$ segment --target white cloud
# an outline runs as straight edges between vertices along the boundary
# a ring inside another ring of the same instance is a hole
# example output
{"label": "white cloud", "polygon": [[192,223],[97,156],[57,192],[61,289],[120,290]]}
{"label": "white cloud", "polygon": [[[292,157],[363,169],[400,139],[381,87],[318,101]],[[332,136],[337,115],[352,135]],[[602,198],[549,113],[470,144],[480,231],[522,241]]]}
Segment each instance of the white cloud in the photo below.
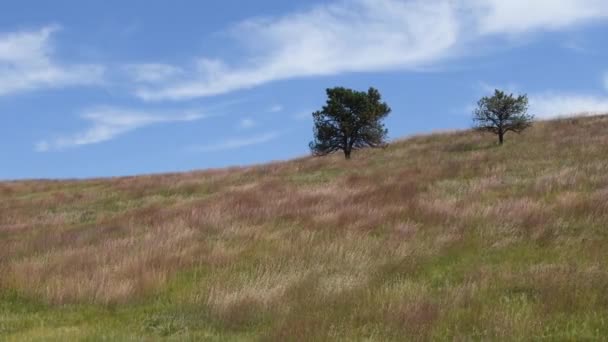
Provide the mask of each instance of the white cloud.
{"label": "white cloud", "polygon": [[53,59],[53,46],[50,37],[58,30],[58,26],[48,26],[36,31],[28,31],[0,34],[0,96],[20,92],[44,88],[57,88],[69,86],[98,84],[102,81],[104,70],[103,66],[86,64],[78,65],[62,65]]}
{"label": "white cloud", "polygon": [[586,53],[590,52],[589,48],[580,40],[574,39],[571,39],[564,41],[561,45],[563,48],[577,53]]}
{"label": "white cloud", "polygon": [[604,0],[459,0],[464,4],[464,8],[473,12],[478,29],[481,34],[519,34],[530,31],[541,30],[556,30],[598,19],[608,18],[608,2]]}
{"label": "white cloud", "polygon": [[255,121],[249,118],[243,118],[245,119],[241,119],[238,125],[238,128],[243,129],[248,129],[253,127],[256,125]]}
{"label": "white cloud", "polygon": [[608,1],[602,0],[428,0],[352,0],[314,6],[307,11],[297,12],[273,18],[262,18],[246,20],[230,29],[236,43],[246,51],[246,59],[231,65],[219,59],[200,58],[187,76],[159,85],[140,86],[135,93],[144,100],[180,100],[199,97],[207,97],[253,87],[278,80],[315,76],[333,75],[348,72],[365,72],[389,70],[416,70],[430,67],[451,57],[477,50],[478,43],[495,35],[519,35],[537,31],[560,30],[592,21],[608,18]]}
{"label": "white cloud", "polygon": [[277,105],[273,105],[269,110],[270,113],[277,113],[283,111],[283,106],[279,104],[275,104]]}
{"label": "white cloud", "polygon": [[236,149],[266,143],[276,139],[281,136],[279,131],[273,131],[262,134],[253,136],[245,137],[231,138],[226,140],[211,144],[202,146],[196,146],[192,148],[193,151],[202,152],[212,152]]}
{"label": "white cloud", "polygon": [[[603,95],[599,94],[593,95],[582,93],[547,92],[543,93],[528,94],[530,107],[529,112],[538,118],[544,119],[577,115],[585,115],[608,114],[608,95]],[[476,86],[482,91],[484,96],[491,95],[495,89],[501,89],[507,92],[517,94],[524,93],[519,86],[515,84],[494,86],[484,82],[479,82]],[[476,106],[472,106],[466,110],[470,112],[474,110]],[[603,80],[608,83],[608,77],[607,73]],[[608,91],[608,84],[605,85]]]}
{"label": "white cloud", "polygon": [[583,115],[608,114],[608,96],[595,96],[580,94],[569,94],[547,93],[549,94],[533,95],[530,96],[530,113],[535,115],[538,118],[548,118],[575,115]]}
{"label": "white cloud", "polygon": [[451,3],[447,1],[429,3],[422,0],[416,0],[407,2],[391,0],[358,0],[336,2],[329,5],[320,5],[305,12],[295,13],[272,19],[254,19],[242,22],[231,30],[241,45],[249,48],[249,58],[236,65],[228,65],[220,60],[200,59],[193,73],[196,76],[160,87],[141,87],[136,93],[144,100],[176,100],[215,95],[253,87],[276,80],[301,77],[330,75],[346,72],[354,72],[418,68],[444,57],[456,41],[458,26]]}
{"label": "white cloud", "polygon": [[199,120],[206,116],[196,112],[187,112],[176,115],[166,114],[156,114],[125,109],[106,107],[101,107],[85,112],[81,117],[92,124],[82,132],[67,136],[58,137],[51,140],[44,140],[36,144],[36,150],[42,152],[53,150],[61,150],[66,148],[99,143],[110,140],[118,136],[137,129],[154,124],[176,122],[185,122]]}
{"label": "white cloud", "polygon": [[126,67],[127,71],[136,82],[147,83],[152,83],[166,81],[177,76],[184,71],[180,68],[168,64],[152,63],[144,63],[142,64],[133,64]]}

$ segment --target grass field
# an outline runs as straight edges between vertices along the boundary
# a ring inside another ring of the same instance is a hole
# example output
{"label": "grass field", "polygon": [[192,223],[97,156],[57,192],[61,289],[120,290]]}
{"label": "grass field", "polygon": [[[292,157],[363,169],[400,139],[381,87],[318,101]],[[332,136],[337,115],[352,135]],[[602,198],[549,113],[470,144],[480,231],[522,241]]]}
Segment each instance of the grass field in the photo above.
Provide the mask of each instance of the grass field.
{"label": "grass field", "polygon": [[504,147],[496,147],[495,137],[467,131],[415,137],[393,143],[387,149],[359,151],[347,162],[339,155],[323,158],[309,158],[252,167],[165,175],[79,181],[29,181],[0,183],[0,341],[135,340],[438,340],[602,339],[608,337],[608,116],[540,122],[521,135],[507,135]]}

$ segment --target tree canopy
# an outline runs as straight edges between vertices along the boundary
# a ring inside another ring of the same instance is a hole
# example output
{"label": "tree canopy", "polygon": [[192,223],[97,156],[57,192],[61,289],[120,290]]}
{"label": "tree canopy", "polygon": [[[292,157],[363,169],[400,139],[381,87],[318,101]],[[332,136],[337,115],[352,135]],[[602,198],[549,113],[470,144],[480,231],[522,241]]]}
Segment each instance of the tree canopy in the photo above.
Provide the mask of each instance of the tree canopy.
{"label": "tree canopy", "polygon": [[499,144],[503,144],[505,134],[510,131],[520,133],[527,128],[531,126],[534,117],[528,113],[528,99],[527,95],[519,95],[516,97],[512,94],[508,94],[499,90],[495,90],[493,97],[484,97],[478,101],[478,106],[474,112],[474,124],[476,129],[491,132],[497,135],[499,140]]}
{"label": "tree canopy", "polygon": [[391,112],[391,108],[382,100],[381,95],[377,89],[371,88],[366,92],[349,89],[341,87],[327,89],[327,103],[321,110],[313,113],[314,125],[314,140],[309,144],[313,155],[326,155],[338,151],[343,151],[346,159],[350,159],[352,150],[367,147],[379,147],[384,146],[388,132],[382,121]]}

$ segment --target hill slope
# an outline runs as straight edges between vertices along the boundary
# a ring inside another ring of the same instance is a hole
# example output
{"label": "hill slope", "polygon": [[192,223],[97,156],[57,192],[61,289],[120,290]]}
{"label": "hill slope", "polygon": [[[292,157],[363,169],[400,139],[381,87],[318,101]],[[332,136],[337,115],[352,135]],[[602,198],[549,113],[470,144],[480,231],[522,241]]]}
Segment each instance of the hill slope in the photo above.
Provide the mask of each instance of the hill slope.
{"label": "hill slope", "polygon": [[0,340],[148,339],[254,339],[362,339],[383,340],[461,338],[497,339],[530,337],[567,338],[598,338],[608,334],[608,116],[541,122],[520,136],[509,135],[504,147],[496,147],[492,136],[463,132],[416,137],[394,143],[385,150],[359,151],[349,163],[338,156],[304,159],[261,166],[181,174],[81,181],[37,181],[0,183]]}

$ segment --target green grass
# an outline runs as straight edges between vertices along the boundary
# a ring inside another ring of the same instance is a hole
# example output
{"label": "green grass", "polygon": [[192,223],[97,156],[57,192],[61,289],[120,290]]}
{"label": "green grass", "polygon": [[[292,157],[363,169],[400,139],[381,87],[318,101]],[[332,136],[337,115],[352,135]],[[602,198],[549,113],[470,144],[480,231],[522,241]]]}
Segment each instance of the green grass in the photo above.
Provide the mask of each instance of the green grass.
{"label": "green grass", "polygon": [[124,341],[375,340],[602,340],[608,336],[608,262],[608,116],[539,122],[522,136],[508,135],[505,145],[497,148],[491,137],[468,131],[415,137],[394,143],[385,149],[359,151],[349,163],[337,155],[250,167],[179,174],[79,181],[36,181],[0,183],[0,341]]}

